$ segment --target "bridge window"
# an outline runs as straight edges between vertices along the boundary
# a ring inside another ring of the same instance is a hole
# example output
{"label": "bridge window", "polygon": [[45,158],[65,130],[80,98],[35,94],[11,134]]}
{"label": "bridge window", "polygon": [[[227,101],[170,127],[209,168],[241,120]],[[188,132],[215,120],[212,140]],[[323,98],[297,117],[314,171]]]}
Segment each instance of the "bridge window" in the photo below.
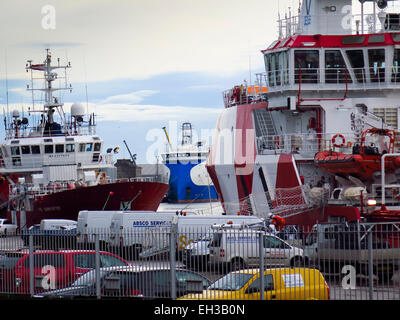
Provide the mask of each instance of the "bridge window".
{"label": "bridge window", "polygon": [[46,154],[51,153],[53,153],[54,147],[53,145],[45,145],[44,148],[44,150]]}
{"label": "bridge window", "polygon": [[287,85],[289,82],[289,69],[288,71],[289,66],[288,53],[287,51],[282,51],[284,52],[266,54],[264,57],[268,78],[269,86],[279,86],[282,82]]}
{"label": "bridge window", "polygon": [[22,154],[30,154],[30,146],[21,146],[21,150]]}
{"label": "bridge window", "polygon": [[356,80],[360,83],[364,83],[365,81],[365,72],[364,68],[365,66],[364,61],[363,50],[348,50],[346,52],[355,76]]}
{"label": "bridge window", "polygon": [[75,144],[67,144],[66,147],[66,152],[69,153],[74,152],[75,150]]}
{"label": "bridge window", "polygon": [[101,143],[95,143],[94,146],[94,151],[100,151],[101,149]]}
{"label": "bridge window", "polygon": [[[340,50],[325,50],[325,83],[346,83],[346,65]],[[351,77],[347,77],[347,82],[351,82]]]}
{"label": "bridge window", "polygon": [[273,53],[271,54],[266,55],[266,62],[267,66],[268,74],[269,85],[271,86],[280,85],[279,63],[279,59],[278,54],[274,53]]}
{"label": "bridge window", "polygon": [[395,49],[394,52],[393,66],[392,73],[392,82],[396,82],[396,83],[400,81],[400,49]]}
{"label": "bridge window", "polygon": [[21,158],[19,157],[14,157],[13,156],[12,161],[13,166],[19,166],[23,165],[21,163]]}
{"label": "bridge window", "polygon": [[58,153],[64,153],[64,145],[62,144],[57,144],[55,147],[55,152]]}
{"label": "bridge window", "polygon": [[40,154],[40,146],[38,145],[32,145],[31,148],[31,153],[34,154]]}
{"label": "bridge window", "polygon": [[280,53],[281,61],[281,67],[283,74],[283,84],[289,84],[289,56],[287,51],[285,51]]}
{"label": "bridge window", "polygon": [[319,73],[319,50],[297,50],[294,52],[295,66],[295,82],[298,83],[301,81],[303,83],[317,83],[319,79],[318,75]]}
{"label": "bridge window", "polygon": [[11,155],[13,156],[17,155],[20,155],[20,150],[19,146],[15,146],[11,147]]}
{"label": "bridge window", "polygon": [[384,82],[385,80],[385,49],[369,49],[368,51],[369,65],[371,82]]}

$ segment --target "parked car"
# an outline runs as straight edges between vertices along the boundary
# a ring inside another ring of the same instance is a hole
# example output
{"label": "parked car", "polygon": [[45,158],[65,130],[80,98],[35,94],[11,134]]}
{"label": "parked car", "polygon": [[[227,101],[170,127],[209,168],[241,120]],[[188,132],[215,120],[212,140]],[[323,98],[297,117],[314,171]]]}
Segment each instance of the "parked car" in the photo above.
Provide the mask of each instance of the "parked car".
{"label": "parked car", "polygon": [[[171,298],[171,270],[169,266],[131,266],[129,267],[112,267],[100,269],[100,275],[101,293],[102,297],[117,298],[137,298],[144,299],[167,298]],[[96,270],[92,270],[83,275],[74,282],[69,287],[45,292],[35,295],[36,298],[65,298],[69,299],[80,298],[96,298]],[[200,284],[201,288],[205,289],[211,284],[210,280],[195,272],[180,268],[176,268],[176,288],[177,298],[190,292],[190,282]]]}
{"label": "parked car", "polygon": [[12,225],[8,219],[0,219],[0,235],[15,234],[17,229],[17,225],[13,224]]}
{"label": "parked car", "polygon": [[[322,274],[317,269],[299,268],[278,268],[274,269],[268,269],[264,271],[264,299],[269,300],[330,300],[329,288]],[[260,277],[259,269],[249,269],[231,272],[216,281],[201,293],[196,293],[183,296],[179,300],[186,300],[190,299],[201,300],[259,300],[261,296],[260,292]]]}
{"label": "parked car", "polygon": [[[38,251],[33,252],[34,286],[35,292],[68,286],[80,276],[90,270],[95,268],[95,251],[85,250]],[[0,260],[0,291],[6,293],[30,294],[30,256],[29,251],[18,252],[8,253],[6,258]],[[100,251],[100,267],[121,266],[130,266],[130,263],[122,258],[111,253]]]}

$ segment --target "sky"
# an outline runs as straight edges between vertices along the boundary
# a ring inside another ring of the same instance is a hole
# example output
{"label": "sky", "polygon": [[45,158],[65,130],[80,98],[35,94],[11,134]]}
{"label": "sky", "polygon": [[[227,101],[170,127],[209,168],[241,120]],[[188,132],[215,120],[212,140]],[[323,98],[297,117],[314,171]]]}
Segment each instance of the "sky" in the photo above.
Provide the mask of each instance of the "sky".
{"label": "sky", "polygon": [[[53,59],[60,58],[61,64],[70,61],[72,66],[68,74],[68,79],[73,88],[72,93],[66,92],[61,95],[67,112],[72,103],[80,102],[97,115],[97,134],[104,138],[105,148],[120,146],[118,157],[127,159],[129,155],[123,141],[125,140],[132,152],[137,154],[137,163],[154,163],[158,153],[165,151],[166,138],[161,128],[165,126],[169,132],[174,148],[179,141],[178,129],[183,122],[192,122],[195,135],[209,143],[219,115],[223,108],[222,92],[253,77],[255,73],[264,71],[263,57],[260,51],[266,48],[278,37],[277,27],[278,11],[283,14],[288,6],[297,11],[299,0],[248,0],[83,0],[58,1],[50,0],[1,0],[0,5],[0,106],[4,110],[26,110],[31,101],[30,93],[25,90],[30,81],[29,73],[24,72],[27,59],[40,64],[45,58],[45,48],[50,48]],[[4,128],[0,128],[0,136],[4,138]]]}

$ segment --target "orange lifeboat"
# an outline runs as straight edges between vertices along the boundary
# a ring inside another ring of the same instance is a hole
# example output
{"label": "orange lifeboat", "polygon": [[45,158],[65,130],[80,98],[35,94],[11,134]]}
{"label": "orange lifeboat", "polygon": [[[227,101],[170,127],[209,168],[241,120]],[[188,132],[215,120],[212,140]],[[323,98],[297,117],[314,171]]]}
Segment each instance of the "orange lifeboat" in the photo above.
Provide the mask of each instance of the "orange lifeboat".
{"label": "orange lifeboat", "polygon": [[[394,151],[395,133],[393,130],[381,129],[369,129],[362,134],[360,147],[353,147],[353,154],[347,154],[330,150],[317,153],[314,158],[314,163],[321,168],[326,171],[337,175],[346,176],[350,175],[355,176],[363,180],[368,180],[372,177],[373,173],[381,170],[381,159],[383,154]],[[389,143],[384,150],[379,150],[379,147],[366,146],[367,137],[375,135],[388,137],[388,141]],[[400,157],[385,157],[385,173],[392,173],[398,168],[400,168]]]}

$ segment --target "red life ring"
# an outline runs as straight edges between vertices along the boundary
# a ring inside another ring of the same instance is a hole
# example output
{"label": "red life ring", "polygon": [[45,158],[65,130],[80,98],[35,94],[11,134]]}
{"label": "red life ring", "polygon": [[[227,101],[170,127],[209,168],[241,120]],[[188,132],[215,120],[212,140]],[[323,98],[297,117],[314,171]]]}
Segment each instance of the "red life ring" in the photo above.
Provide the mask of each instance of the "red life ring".
{"label": "red life ring", "polygon": [[274,139],[274,144],[276,149],[279,149],[280,143],[280,141],[279,136],[275,136]]}
{"label": "red life ring", "polygon": [[[337,134],[333,136],[332,141],[334,147],[341,148],[345,146],[345,141],[346,143],[344,136],[341,134]],[[336,139],[339,138],[341,139],[341,143],[340,144],[336,142]]]}

